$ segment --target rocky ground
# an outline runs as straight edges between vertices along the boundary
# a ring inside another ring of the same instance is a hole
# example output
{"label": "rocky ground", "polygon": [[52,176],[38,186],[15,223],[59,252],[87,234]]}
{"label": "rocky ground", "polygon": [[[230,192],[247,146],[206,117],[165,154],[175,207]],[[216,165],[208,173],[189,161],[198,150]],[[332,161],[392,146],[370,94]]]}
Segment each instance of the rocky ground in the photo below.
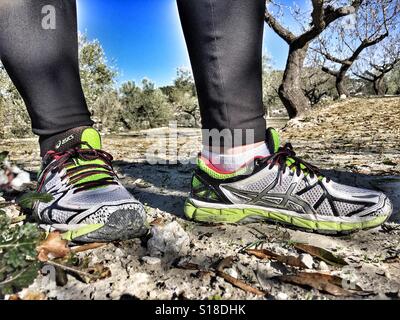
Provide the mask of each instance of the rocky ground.
{"label": "rocky ground", "polygon": [[[385,191],[393,201],[395,209],[390,222],[381,228],[340,237],[326,236],[292,230],[271,224],[253,224],[241,226],[223,225],[214,226],[197,224],[186,220],[183,215],[183,204],[189,190],[193,159],[200,146],[200,134],[198,130],[178,129],[178,155],[163,151],[173,139],[176,130],[162,129],[116,136],[104,137],[105,149],[114,153],[116,169],[131,192],[146,205],[149,221],[153,223],[152,235],[149,239],[110,244],[77,255],[92,265],[100,263],[112,272],[105,279],[87,284],[68,274],[67,280],[57,284],[50,276],[40,275],[32,286],[22,292],[21,297],[34,291],[49,299],[116,299],[125,298],[148,299],[336,299],[342,292],[333,290],[322,281],[323,277],[314,278],[301,286],[279,276],[291,274],[296,270],[287,259],[291,257],[300,262],[304,273],[322,272],[326,275],[337,275],[344,279],[339,285],[345,289],[359,288],[358,294],[346,298],[380,299],[399,298],[400,280],[400,98],[354,99],[318,108],[280,129],[284,141],[290,141],[301,156],[322,168],[327,175],[345,182]],[[38,153],[34,139],[0,141],[0,150],[9,150],[11,161],[32,172],[38,168]],[[347,265],[333,265],[304,253],[293,245],[296,241],[326,249],[343,258]],[[272,250],[279,258],[260,259],[244,250],[247,246]],[[146,151],[157,143],[159,163],[151,166]],[[226,257],[234,257],[223,271],[215,265]],[[182,162],[175,164],[177,158]]]}

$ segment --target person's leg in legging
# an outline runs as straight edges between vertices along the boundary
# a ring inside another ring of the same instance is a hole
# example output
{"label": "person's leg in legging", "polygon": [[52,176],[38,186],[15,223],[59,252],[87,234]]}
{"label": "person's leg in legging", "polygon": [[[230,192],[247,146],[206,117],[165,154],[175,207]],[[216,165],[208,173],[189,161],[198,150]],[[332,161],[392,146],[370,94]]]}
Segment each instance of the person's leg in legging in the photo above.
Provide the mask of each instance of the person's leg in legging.
{"label": "person's leg in legging", "polygon": [[[80,82],[78,54],[76,1],[72,0],[0,0],[0,58],[5,68],[25,102],[31,119],[33,132],[41,137],[42,142],[49,137],[66,131],[73,128],[92,125],[92,123]],[[51,6],[55,11],[47,11],[47,6]],[[50,15],[54,13],[54,18]]]}
{"label": "person's leg in legging", "polygon": [[37,192],[53,194],[54,198],[51,202],[37,202],[33,209],[35,216],[49,230],[56,230],[67,233],[67,237],[77,242],[100,242],[130,239],[147,233],[145,208],[120,183],[112,168],[112,156],[101,150],[101,139],[99,133],[91,127],[92,123],[81,85],[78,58],[77,19],[76,0],[0,0],[0,57],[7,71],[26,103],[31,119],[34,133],[40,136],[41,154],[43,158],[42,169],[39,177]]}
{"label": "person's leg in legging", "polygon": [[[224,149],[217,141],[209,139],[208,134],[203,134],[204,145],[212,148],[207,148],[202,152],[225,169],[234,169],[253,156],[262,156],[269,152],[264,143],[265,139],[266,127],[262,97],[262,51],[265,4],[265,0],[253,0],[249,1],[237,0],[177,0],[182,25],[190,57],[198,95],[202,119],[202,127],[206,130],[217,130],[233,138],[224,140]],[[231,154],[236,154],[232,160]]]}
{"label": "person's leg in legging", "polygon": [[389,199],[382,193],[364,189],[353,188],[336,183],[323,176],[318,169],[297,157],[289,143],[281,148],[278,133],[272,129],[267,130],[263,115],[261,69],[265,0],[177,0],[198,93],[204,129],[232,131],[248,128],[254,132],[254,142],[234,138],[231,146],[218,140],[209,140],[206,134],[203,142],[205,146],[192,179],[192,190],[185,206],[185,216],[200,222],[227,223],[252,222],[262,220],[271,220],[310,230],[331,234],[371,228],[381,224],[392,214],[392,206]]}

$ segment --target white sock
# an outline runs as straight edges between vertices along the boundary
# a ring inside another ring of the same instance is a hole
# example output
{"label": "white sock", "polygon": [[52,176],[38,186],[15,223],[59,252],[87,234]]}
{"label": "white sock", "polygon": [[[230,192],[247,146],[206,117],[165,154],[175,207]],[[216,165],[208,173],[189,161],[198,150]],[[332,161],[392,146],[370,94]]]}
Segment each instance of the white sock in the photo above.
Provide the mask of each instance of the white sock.
{"label": "white sock", "polygon": [[232,172],[236,171],[244,165],[256,158],[270,156],[270,151],[265,143],[259,146],[241,153],[235,154],[224,154],[212,152],[203,147],[202,156],[208,160],[219,170],[227,172]]}

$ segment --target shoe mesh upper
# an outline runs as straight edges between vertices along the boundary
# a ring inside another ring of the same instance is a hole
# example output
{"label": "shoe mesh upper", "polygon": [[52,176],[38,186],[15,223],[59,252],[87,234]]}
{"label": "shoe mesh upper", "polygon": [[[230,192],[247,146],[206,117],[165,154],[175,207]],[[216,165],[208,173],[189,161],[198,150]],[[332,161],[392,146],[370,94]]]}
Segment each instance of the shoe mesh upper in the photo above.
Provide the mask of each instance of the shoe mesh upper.
{"label": "shoe mesh upper", "polygon": [[333,188],[338,191],[341,192],[352,194],[366,194],[371,193],[371,190],[354,187],[338,183],[334,182],[329,182],[331,183]]}
{"label": "shoe mesh upper", "polygon": [[343,202],[335,201],[334,203],[338,212],[339,212],[339,215],[346,215],[348,214],[356,211],[363,208],[364,206],[362,205],[354,204]]}
{"label": "shoe mesh upper", "polygon": [[305,193],[300,196],[300,198],[313,206],[314,206],[321,197],[323,195],[323,191],[321,187],[322,186],[317,185]]}
{"label": "shoe mesh upper", "polygon": [[317,209],[317,213],[323,215],[329,216],[333,215],[333,212],[331,206],[330,207],[329,202],[326,198],[322,203]]}
{"label": "shoe mesh upper", "polygon": [[132,197],[127,191],[124,187],[116,185],[118,186],[107,186],[100,189],[91,190],[80,192],[76,194],[71,197],[71,201],[76,204],[83,204],[90,207],[91,206],[96,205],[100,203],[109,203],[116,202],[128,199]]}
{"label": "shoe mesh upper", "polygon": [[278,182],[274,188],[269,192],[273,193],[281,193],[285,194],[288,190],[291,184],[292,178],[293,177],[288,177],[283,179],[281,180],[283,181]]}
{"label": "shoe mesh upper", "polygon": [[243,190],[254,192],[260,192],[262,191],[270,185],[277,177],[277,175],[275,171],[271,171],[267,172],[266,172],[265,176],[259,180],[255,182],[248,184],[242,186]]}

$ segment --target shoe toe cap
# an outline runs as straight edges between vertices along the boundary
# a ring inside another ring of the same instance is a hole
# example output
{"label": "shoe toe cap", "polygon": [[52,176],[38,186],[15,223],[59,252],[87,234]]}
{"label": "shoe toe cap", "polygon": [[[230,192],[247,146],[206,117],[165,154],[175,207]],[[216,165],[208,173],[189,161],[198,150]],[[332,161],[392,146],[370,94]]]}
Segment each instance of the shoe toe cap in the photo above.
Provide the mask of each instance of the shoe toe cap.
{"label": "shoe toe cap", "polygon": [[[136,203],[128,208],[123,208],[115,210],[111,213],[108,216],[104,222],[105,223],[103,227],[82,237],[75,239],[75,241],[82,242],[105,242],[126,240],[141,237],[146,235],[148,231],[148,227],[145,210],[142,204]],[[104,208],[106,211],[107,207]]]}

